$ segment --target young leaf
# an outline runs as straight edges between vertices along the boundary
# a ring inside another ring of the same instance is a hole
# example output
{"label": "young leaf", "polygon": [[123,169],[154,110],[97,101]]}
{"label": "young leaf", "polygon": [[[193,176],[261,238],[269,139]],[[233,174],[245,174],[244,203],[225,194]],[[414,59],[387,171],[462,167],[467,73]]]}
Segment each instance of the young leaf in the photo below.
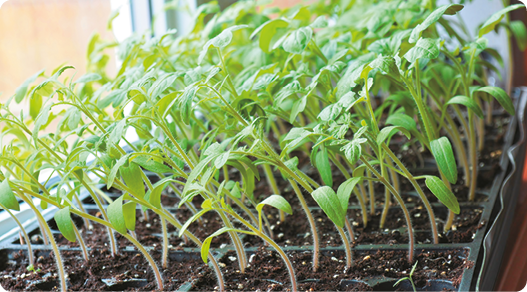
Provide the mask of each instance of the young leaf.
{"label": "young leaf", "polygon": [[405,114],[400,113],[396,113],[391,115],[387,117],[386,123],[387,125],[391,125],[398,126],[404,128],[408,131],[410,132],[417,131],[417,128],[415,120],[411,117]]}
{"label": "young leaf", "polygon": [[41,70],[26,80],[16,89],[15,94],[15,99],[16,103],[20,103],[26,94],[27,92],[28,86],[37,79],[37,77],[41,75],[44,71],[45,70]]}
{"label": "young leaf", "polygon": [[395,134],[400,131],[401,132],[410,140],[411,136],[408,130],[402,127],[396,126],[389,126],[384,128],[378,133],[377,140],[376,140],[378,145],[380,145],[384,142],[388,140]]}
{"label": "young leaf", "polygon": [[107,207],[107,212],[108,218],[115,230],[122,234],[126,234],[127,232],[126,224],[123,212],[123,196],[121,196],[113,202]]}
{"label": "young leaf", "polygon": [[209,211],[211,210],[209,209],[204,209],[206,210],[201,210],[197,213],[196,213],[186,221],[182,227],[180,229],[178,235],[180,237],[182,236],[190,225],[192,223],[204,214]]}
{"label": "young leaf", "polygon": [[59,230],[65,238],[71,242],[75,242],[76,240],[76,236],[71,218],[70,214],[70,210],[69,206],[64,208],[60,209],[54,214],[54,218]]}
{"label": "young leaf", "polygon": [[440,52],[439,45],[439,40],[437,40],[426,38],[420,38],[417,42],[415,46],[410,49],[404,56],[410,63],[414,63],[418,59],[423,58],[430,59],[434,59],[438,57]]}
{"label": "young leaf", "polygon": [[447,187],[442,180],[437,177],[433,176],[426,176],[425,183],[430,190],[447,208],[451,210],[456,214],[460,214],[460,207],[456,197]]}
{"label": "young leaf", "polygon": [[9,184],[9,182],[7,178],[0,183],[0,203],[6,208],[17,211],[20,211],[20,207],[18,201],[15,196]]}
{"label": "young leaf", "polygon": [[352,177],[340,185],[337,191],[337,196],[339,200],[343,210],[347,210],[348,209],[349,199],[353,190],[358,183],[362,181],[362,177]]}
{"label": "young leaf", "polygon": [[140,167],[134,162],[130,162],[128,167],[121,166],[119,170],[122,177],[127,186],[131,189],[131,193],[135,196],[142,198],[145,196],[145,189],[143,180],[142,175],[142,171]]}
{"label": "young leaf", "polygon": [[509,26],[516,40],[518,47],[520,51],[524,51],[527,47],[527,30],[524,23],[520,20],[516,20],[510,22]]}
{"label": "young leaf", "polygon": [[341,204],[339,198],[331,187],[327,186],[323,186],[313,191],[312,196],[317,203],[329,218],[331,220],[339,227],[344,227],[344,222],[346,213]]}
{"label": "young leaf", "polygon": [[269,205],[278,209],[288,214],[292,214],[294,212],[293,211],[289,203],[283,197],[279,195],[273,194],[261,202],[256,206],[256,209],[259,213],[265,205]]}
{"label": "young leaf", "polygon": [[372,69],[378,68],[379,69],[384,73],[394,77],[398,78],[400,74],[399,69],[393,57],[389,56],[385,56],[379,55],[376,59],[372,61],[369,65]]}
{"label": "young leaf", "polygon": [[333,178],[331,168],[329,161],[327,150],[325,147],[321,147],[319,152],[317,153],[316,158],[316,167],[319,172],[321,176],[322,180],[326,185],[331,186],[333,185]]}
{"label": "young leaf", "polygon": [[484,115],[482,110],[478,104],[472,99],[466,96],[460,95],[458,95],[453,97],[446,103],[449,104],[458,104],[463,105],[472,110],[476,115],[482,119],[484,118]]}
{"label": "young leaf", "polygon": [[416,26],[412,31],[409,40],[410,44],[416,42],[421,35],[421,32],[428,28],[429,26],[434,24],[440,19],[443,14],[452,15],[456,14],[459,10],[463,9],[463,5],[455,4],[448,5],[444,5],[437,8],[421,23]]}
{"label": "young leaf", "polygon": [[149,158],[148,156],[138,156],[133,159],[133,162],[146,169],[155,173],[161,174],[170,173],[174,173],[174,170],[168,166],[164,165],[164,164]]}
{"label": "young leaf", "polygon": [[274,19],[266,22],[259,27],[252,33],[251,38],[260,32],[259,43],[259,48],[266,53],[270,53],[271,43],[276,34],[278,29],[285,28],[289,26],[289,22],[285,20],[281,19]]}
{"label": "young leaf", "polygon": [[204,262],[207,263],[209,250],[210,248],[210,244],[213,238],[222,234],[226,232],[238,232],[247,234],[254,235],[254,233],[250,231],[242,230],[233,228],[223,227],[218,230],[206,238],[203,242],[201,249],[201,256]]}
{"label": "young leaf", "polygon": [[441,138],[431,141],[430,144],[431,151],[437,163],[440,170],[446,177],[450,183],[455,184],[458,178],[457,167],[452,148],[451,144],[448,138],[442,136]]}
{"label": "young leaf", "polygon": [[477,91],[481,92],[485,92],[489,94],[495,98],[510,115],[514,115],[515,111],[514,106],[510,98],[506,92],[502,89],[498,87],[488,86],[484,87],[482,87],[476,90]]}
{"label": "young leaf", "polygon": [[512,5],[505,8],[493,14],[481,27],[479,31],[478,37],[481,37],[486,34],[492,31],[498,23],[502,20],[506,13],[521,8],[525,8],[525,4],[515,4],[517,5]]}
{"label": "young leaf", "polygon": [[307,27],[303,27],[296,30],[289,34],[289,35],[285,40],[282,45],[285,51],[294,54],[300,54],[304,51],[308,44],[311,40],[313,32],[311,28]]}
{"label": "young leaf", "polygon": [[136,205],[138,205],[134,202],[128,202],[122,205],[124,219],[126,228],[133,231],[135,230],[136,220]]}
{"label": "young leaf", "polygon": [[218,156],[214,162],[216,169],[221,169],[225,164],[228,160],[229,159],[230,151],[227,151]]}

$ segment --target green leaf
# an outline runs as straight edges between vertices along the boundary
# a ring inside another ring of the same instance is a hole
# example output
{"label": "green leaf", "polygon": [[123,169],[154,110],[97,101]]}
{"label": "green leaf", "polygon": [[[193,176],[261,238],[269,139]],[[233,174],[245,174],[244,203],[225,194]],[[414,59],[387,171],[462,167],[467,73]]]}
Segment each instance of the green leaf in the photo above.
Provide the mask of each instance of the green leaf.
{"label": "green leaf", "polygon": [[109,135],[108,142],[109,143],[118,145],[119,141],[120,141],[127,123],[126,119],[121,119],[116,125],[110,133]]}
{"label": "green leaf", "polygon": [[338,226],[342,228],[344,227],[344,222],[346,213],[341,204],[339,198],[331,187],[327,186],[323,186],[313,191],[312,196],[317,203],[329,218],[331,220]]}
{"label": "green leaf", "polygon": [[415,46],[410,49],[404,56],[412,64],[418,59],[424,58],[429,59],[434,59],[438,57],[440,51],[439,44],[439,40],[437,40],[426,38],[420,38],[417,42]]}
{"label": "green leaf", "polygon": [[136,220],[136,205],[138,205],[134,202],[128,202],[122,205],[124,219],[126,228],[133,231],[135,230]]}
{"label": "green leaf", "polygon": [[440,170],[446,177],[449,182],[453,184],[457,182],[458,175],[457,170],[456,160],[455,160],[451,144],[448,138],[442,136],[441,138],[431,141],[430,144],[431,151],[437,163]]}
{"label": "green leaf", "polygon": [[516,21],[511,21],[509,24],[510,29],[512,32],[516,40],[518,47],[520,51],[524,51],[527,47],[527,30],[524,23],[520,20],[514,20]]}
{"label": "green leaf", "polygon": [[223,153],[217,157],[215,161],[214,160],[214,164],[217,169],[221,169],[225,164],[228,160],[230,155],[230,151],[226,151],[228,152]]}
{"label": "green leaf", "polygon": [[456,214],[460,214],[460,207],[457,199],[450,189],[446,186],[442,180],[437,177],[433,176],[426,176],[425,183],[430,190],[447,208],[451,210]]}
{"label": "green leaf", "polygon": [[74,82],[77,84],[80,83],[87,83],[100,80],[103,78],[98,74],[96,73],[89,73],[84,75]]}
{"label": "green leaf", "polygon": [[131,189],[131,193],[135,196],[141,198],[145,197],[145,189],[143,180],[142,175],[142,171],[140,167],[136,163],[130,162],[128,167],[122,165],[119,170],[122,177],[127,186]]}
{"label": "green leaf", "polygon": [[386,124],[391,125],[398,126],[404,128],[410,132],[417,131],[417,128],[415,120],[411,117],[405,114],[399,113],[394,113],[396,114],[389,115],[386,121]]}
{"label": "green leaf", "polygon": [[20,211],[20,207],[18,201],[15,196],[9,184],[9,182],[7,178],[0,183],[0,203],[6,208],[17,211]]}
{"label": "green leaf", "polygon": [[249,231],[232,228],[224,227],[223,227],[218,230],[206,238],[203,242],[201,249],[201,256],[204,262],[207,263],[208,255],[210,247],[210,244],[213,238],[222,234],[226,232],[238,232],[247,234],[254,235],[254,233]]}
{"label": "green leaf", "polygon": [[279,195],[273,194],[261,202],[256,206],[256,210],[260,213],[265,205],[269,205],[278,209],[286,213],[292,215],[293,211],[289,203],[283,197]]}
{"label": "green leaf", "polygon": [[369,65],[372,69],[376,69],[376,68],[380,69],[384,73],[394,77],[397,78],[399,77],[400,73],[394,58],[390,56],[385,56],[379,55],[376,59],[372,61]]}
{"label": "green leaf", "polygon": [[476,115],[482,119],[484,118],[484,115],[482,110],[478,104],[472,99],[466,96],[460,95],[458,95],[453,97],[446,103],[449,104],[458,104],[466,106],[468,108],[473,111]]}
{"label": "green leaf", "polygon": [[498,87],[486,86],[488,87],[483,87],[476,90],[476,91],[481,92],[485,92],[489,94],[495,98],[510,115],[515,115],[515,110],[512,101],[506,92],[502,89]]}
{"label": "green leaf", "polygon": [[154,184],[152,190],[150,190],[150,194],[148,196],[148,200],[153,206],[157,208],[161,208],[161,195],[163,191],[167,186],[173,179],[169,177],[166,177],[159,181]]}
{"label": "green leaf", "polygon": [[45,70],[41,70],[26,80],[16,89],[15,94],[15,99],[16,103],[20,103],[26,94],[27,92],[27,90],[30,84],[36,80],[38,76],[40,76],[44,71]]}
{"label": "green leaf", "polygon": [[362,181],[362,177],[352,177],[340,185],[337,191],[337,196],[339,200],[343,210],[347,210],[348,209],[349,199],[353,190],[357,184],[361,182]]}
{"label": "green leaf", "polygon": [[422,31],[426,30],[430,26],[437,22],[443,14],[451,15],[455,14],[462,9],[463,9],[463,5],[455,4],[451,4],[449,5],[444,5],[437,8],[421,23],[413,29],[409,38],[409,42],[412,43],[416,42],[421,35]]}
{"label": "green leaf", "polygon": [[384,128],[379,132],[379,133],[376,141],[378,145],[380,145],[384,142],[388,140],[389,141],[393,135],[399,132],[402,132],[408,139],[412,138],[408,130],[403,127],[397,126],[389,126]]}
{"label": "green leaf", "polygon": [[282,45],[285,51],[294,54],[300,54],[304,51],[308,44],[311,40],[313,33],[312,29],[309,27],[302,27],[290,33],[283,43]]}
{"label": "green leaf", "polygon": [[323,182],[328,186],[333,186],[333,179],[330,162],[329,161],[327,150],[325,147],[320,147],[320,151],[317,153],[316,158],[316,167],[320,174]]}
{"label": "green leaf", "polygon": [[205,210],[201,210],[197,213],[196,213],[188,219],[180,229],[178,235],[180,237],[182,236],[190,225],[192,223],[195,221],[204,214],[209,211],[211,210],[209,209],[203,209]]}
{"label": "green leaf", "polygon": [[285,28],[289,26],[289,22],[282,19],[274,19],[266,22],[256,29],[252,34],[250,38],[253,38],[256,34],[260,33],[259,42],[259,46],[264,53],[269,53],[272,46],[272,42],[277,34],[277,29]]}
{"label": "green leaf", "polygon": [[515,4],[517,5],[512,5],[505,8],[493,14],[481,27],[478,34],[478,37],[481,37],[486,34],[492,31],[498,23],[502,20],[506,13],[521,8],[525,8],[525,5],[521,4]]}
{"label": "green leaf", "polygon": [[119,159],[116,164],[112,167],[109,175],[108,176],[108,180],[106,184],[107,185],[107,189],[110,189],[112,186],[118,171],[119,171],[119,168],[125,164],[127,162],[130,155],[131,154],[127,154]]}
{"label": "green leaf", "polygon": [[108,218],[115,230],[122,234],[126,234],[127,232],[126,224],[123,212],[123,199],[124,195],[122,196],[121,196],[110,204],[107,208],[107,212]]}
{"label": "green leaf", "polygon": [[198,57],[198,64],[202,64],[201,63],[207,53],[208,49],[212,46],[216,47],[221,49],[222,48],[226,47],[232,40],[233,36],[232,32],[240,29],[248,27],[247,25],[237,25],[229,27],[228,27],[215,37],[209,40],[204,46]]}
{"label": "green leaf", "polygon": [[70,210],[69,206],[64,208],[60,209],[54,214],[54,219],[59,229],[59,230],[65,238],[71,242],[75,242],[76,240],[76,236],[70,214]]}
{"label": "green leaf", "polygon": [[139,156],[134,158],[132,162],[136,163],[145,169],[155,173],[162,174],[168,173],[172,173],[176,172],[171,168],[167,166],[160,162],[156,161],[145,155],[146,156]]}
{"label": "green leaf", "polygon": [[289,121],[292,125],[299,113],[303,112],[305,108],[307,100],[307,97],[305,96],[295,101],[292,108]]}

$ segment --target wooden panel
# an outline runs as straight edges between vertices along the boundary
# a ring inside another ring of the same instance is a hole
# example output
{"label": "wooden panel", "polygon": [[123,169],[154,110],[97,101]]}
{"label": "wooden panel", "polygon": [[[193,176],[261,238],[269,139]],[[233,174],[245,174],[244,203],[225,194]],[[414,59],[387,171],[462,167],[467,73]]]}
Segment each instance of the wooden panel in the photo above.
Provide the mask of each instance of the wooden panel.
{"label": "wooden panel", "polygon": [[[86,51],[87,45],[93,33],[98,32],[106,39],[111,39],[112,35],[106,30],[107,21],[111,13],[110,0],[10,0],[4,4],[0,10],[0,89],[1,95],[0,100],[4,100],[13,94],[15,90],[23,81],[36,72],[45,68],[47,73],[65,62],[77,68],[77,77],[84,73],[86,62]],[[115,67],[115,62],[111,61],[110,66]]]}

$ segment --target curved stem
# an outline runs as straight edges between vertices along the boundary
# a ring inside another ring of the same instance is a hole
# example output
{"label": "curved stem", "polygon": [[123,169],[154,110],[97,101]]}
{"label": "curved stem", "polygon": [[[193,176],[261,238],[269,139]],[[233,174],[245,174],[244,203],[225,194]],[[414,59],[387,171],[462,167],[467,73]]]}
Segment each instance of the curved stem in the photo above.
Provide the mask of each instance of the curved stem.
{"label": "curved stem", "polygon": [[78,229],[73,222],[73,228],[82,251],[84,259],[87,261],[89,260],[87,249],[84,241]]}
{"label": "curved stem", "polygon": [[154,260],[150,255],[146,249],[134,238],[131,235],[127,234],[121,234],[127,239],[138,248],[138,249],[145,257],[149,263],[154,272],[157,284],[159,290],[163,290],[163,280],[158,267]]}
{"label": "curved stem", "polygon": [[[30,265],[34,265],[34,256],[32,250],[30,239],[22,224],[17,218],[10,210],[0,203],[0,207],[8,212],[10,215],[15,221],[19,227],[22,233],[24,238],[27,243],[28,249],[28,256]],[[43,235],[44,237],[44,233],[42,233]]]}
{"label": "curved stem", "polygon": [[318,233],[316,228],[316,224],[314,219],[308,207],[304,197],[300,189],[294,180],[288,179],[295,192],[308,219],[310,225],[311,231],[313,238],[313,271],[316,271],[319,266],[319,248],[320,246]]}
{"label": "curved stem", "polygon": [[352,262],[352,257],[351,246],[347,236],[342,228],[338,226],[336,226],[337,229],[341,237],[345,248],[346,256],[346,267],[347,269],[351,268]]}

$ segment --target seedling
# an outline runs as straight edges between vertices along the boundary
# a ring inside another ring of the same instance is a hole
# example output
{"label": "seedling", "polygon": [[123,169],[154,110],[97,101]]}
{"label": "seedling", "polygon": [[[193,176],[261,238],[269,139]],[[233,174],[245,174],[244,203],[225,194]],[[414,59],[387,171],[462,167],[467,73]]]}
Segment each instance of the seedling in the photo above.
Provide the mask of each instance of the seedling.
{"label": "seedling", "polygon": [[395,283],[394,283],[393,287],[397,286],[400,282],[407,280],[409,280],[412,286],[414,292],[417,292],[417,290],[413,280],[412,277],[418,264],[418,261],[416,261],[416,262],[413,266],[408,276],[400,279]]}

